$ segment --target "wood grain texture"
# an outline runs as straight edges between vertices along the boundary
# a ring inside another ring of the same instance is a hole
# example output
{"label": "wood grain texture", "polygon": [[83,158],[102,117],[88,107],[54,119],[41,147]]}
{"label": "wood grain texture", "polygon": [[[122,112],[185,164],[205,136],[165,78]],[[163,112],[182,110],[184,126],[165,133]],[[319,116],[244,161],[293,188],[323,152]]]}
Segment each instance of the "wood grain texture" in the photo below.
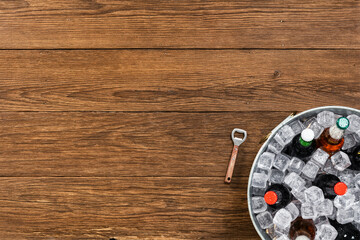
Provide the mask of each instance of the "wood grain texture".
{"label": "wood grain texture", "polygon": [[51,176],[86,177],[159,177],[163,176],[180,177],[224,177],[233,146],[230,136],[232,129],[236,127],[246,129],[248,133],[248,138],[240,147],[234,174],[234,179],[239,176],[245,177],[249,175],[250,169],[254,158],[260,147],[259,140],[290,114],[289,112],[239,112],[217,113],[148,113],[70,112],[59,113],[35,112],[0,112],[0,176],[23,177],[47,177]]}
{"label": "wood grain texture", "polygon": [[330,105],[340,105],[360,108],[360,70],[360,50],[327,50],[307,51],[285,50],[280,51],[272,50],[241,51],[235,50],[198,51],[194,50],[108,50],[106,51],[0,51],[0,111],[269,111],[277,110],[288,111],[300,111],[319,106]]}
{"label": "wood grain texture", "polygon": [[[260,147],[259,140],[292,112],[325,105],[343,105],[360,109],[360,13],[360,3],[355,0],[284,1],[276,0],[243,1],[197,0],[163,1],[63,0],[6,0],[0,2],[0,240],[75,240],[194,239],[231,239],[260,240],[252,225],[247,208],[246,190],[249,172],[255,156]],[[224,176],[233,145],[230,139],[231,130],[236,127],[247,129],[249,138],[240,147],[231,186],[224,184]]]}
{"label": "wood grain texture", "polygon": [[0,2],[0,28],[1,34],[0,48],[4,49],[57,48],[280,48],[360,48],[359,12],[360,8],[359,2],[355,0],[345,0],[340,2],[335,0],[301,1],[292,0],[284,2],[279,0],[241,1],[222,1],[218,0],[208,1],[189,0],[179,1],[146,1],[142,0],[134,1],[94,0],[89,1],[77,0],[46,1],[34,0],[9,0]]}
{"label": "wood grain texture", "polygon": [[244,239],[255,240],[259,239],[251,223],[246,204],[246,177],[234,178],[231,185],[224,185],[223,177],[209,178],[139,178],[135,177],[97,178],[88,177],[84,178],[10,178],[2,177],[0,184],[0,234],[2,239],[53,240],[71,240],[75,239],[92,240],[107,240],[111,237],[118,239],[233,239]]}

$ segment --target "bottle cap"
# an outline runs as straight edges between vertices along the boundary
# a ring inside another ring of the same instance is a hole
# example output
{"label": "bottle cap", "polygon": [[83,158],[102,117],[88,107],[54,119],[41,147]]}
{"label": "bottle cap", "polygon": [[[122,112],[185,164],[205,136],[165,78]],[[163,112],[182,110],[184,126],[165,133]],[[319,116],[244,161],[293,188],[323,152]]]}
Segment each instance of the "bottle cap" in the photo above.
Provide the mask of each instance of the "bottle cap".
{"label": "bottle cap", "polygon": [[304,235],[302,235],[298,236],[295,240],[310,240],[310,238],[308,238],[308,237]]}
{"label": "bottle cap", "polygon": [[303,141],[310,142],[314,139],[315,135],[314,136],[314,131],[311,129],[308,128],[304,129],[301,133],[301,137]]}
{"label": "bottle cap", "polygon": [[350,124],[349,120],[345,117],[341,117],[337,120],[336,124],[338,128],[344,130],[348,128]]}
{"label": "bottle cap", "polygon": [[334,188],[334,192],[338,195],[344,195],[347,191],[347,186],[346,184],[342,182],[339,182],[335,184]]}
{"label": "bottle cap", "polygon": [[270,205],[274,205],[277,202],[278,198],[277,194],[273,191],[269,191],[264,195],[264,199],[266,203]]}

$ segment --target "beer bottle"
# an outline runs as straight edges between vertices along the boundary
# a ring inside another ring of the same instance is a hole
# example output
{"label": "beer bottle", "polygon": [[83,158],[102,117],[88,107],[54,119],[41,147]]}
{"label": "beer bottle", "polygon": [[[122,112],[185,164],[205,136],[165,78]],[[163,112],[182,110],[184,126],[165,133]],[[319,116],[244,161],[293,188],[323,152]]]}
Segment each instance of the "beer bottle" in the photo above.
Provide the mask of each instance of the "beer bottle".
{"label": "beer bottle", "polygon": [[318,147],[329,153],[331,155],[337,151],[343,146],[344,142],[344,130],[346,130],[349,126],[350,122],[349,121],[346,117],[340,117],[336,122],[336,124],[324,130],[318,139],[317,142]]}
{"label": "beer bottle", "polygon": [[316,149],[317,148],[316,143],[314,140],[314,133],[312,129],[306,128],[308,129],[305,129],[299,134],[295,136],[287,149],[289,155],[293,157],[297,157],[298,158],[306,161],[308,157],[310,157],[312,154]]}
{"label": "beer bottle", "polygon": [[289,234],[289,238],[292,240],[314,240],[316,233],[316,228],[314,223],[313,220],[309,219],[304,219],[300,217],[296,218],[291,224]]}
{"label": "beer bottle", "polygon": [[337,176],[330,174],[319,174],[315,179],[313,183],[316,186],[320,188],[323,192],[324,193],[324,197],[332,200],[338,195],[344,195],[347,191],[347,186],[345,183],[341,182],[339,178]]}
{"label": "beer bottle", "polygon": [[285,207],[291,202],[292,198],[292,197],[291,193],[289,189],[283,185],[279,184],[272,184],[272,185],[268,187],[264,196],[264,199],[271,209],[275,210],[280,209]]}

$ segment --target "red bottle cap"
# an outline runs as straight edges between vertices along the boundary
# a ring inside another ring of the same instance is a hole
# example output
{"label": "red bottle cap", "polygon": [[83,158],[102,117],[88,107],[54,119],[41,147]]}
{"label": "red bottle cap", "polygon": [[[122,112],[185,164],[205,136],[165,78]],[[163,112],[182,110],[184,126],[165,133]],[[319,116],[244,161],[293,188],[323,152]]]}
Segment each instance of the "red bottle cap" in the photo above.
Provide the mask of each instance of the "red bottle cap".
{"label": "red bottle cap", "polygon": [[277,194],[273,191],[269,191],[264,195],[264,199],[266,203],[270,205],[274,205],[277,202],[278,198]]}
{"label": "red bottle cap", "polygon": [[347,186],[346,184],[342,182],[339,182],[335,184],[334,188],[334,192],[338,195],[344,195],[347,191]]}

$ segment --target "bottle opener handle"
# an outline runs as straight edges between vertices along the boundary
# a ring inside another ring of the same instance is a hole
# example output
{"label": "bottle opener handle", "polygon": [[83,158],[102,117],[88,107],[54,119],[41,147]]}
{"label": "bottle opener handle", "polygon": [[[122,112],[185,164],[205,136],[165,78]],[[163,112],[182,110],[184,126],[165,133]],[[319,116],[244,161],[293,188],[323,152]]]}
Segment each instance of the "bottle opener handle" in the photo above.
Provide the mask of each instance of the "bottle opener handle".
{"label": "bottle opener handle", "polygon": [[[232,132],[231,136],[233,141],[234,145],[230,160],[228,165],[227,172],[225,178],[225,183],[230,183],[232,178],[233,173],[238,151],[239,146],[245,141],[247,137],[247,133],[246,131],[241,129],[235,128]],[[235,136],[234,136],[237,131],[237,133],[241,133],[245,136],[242,138],[235,138]]]}

